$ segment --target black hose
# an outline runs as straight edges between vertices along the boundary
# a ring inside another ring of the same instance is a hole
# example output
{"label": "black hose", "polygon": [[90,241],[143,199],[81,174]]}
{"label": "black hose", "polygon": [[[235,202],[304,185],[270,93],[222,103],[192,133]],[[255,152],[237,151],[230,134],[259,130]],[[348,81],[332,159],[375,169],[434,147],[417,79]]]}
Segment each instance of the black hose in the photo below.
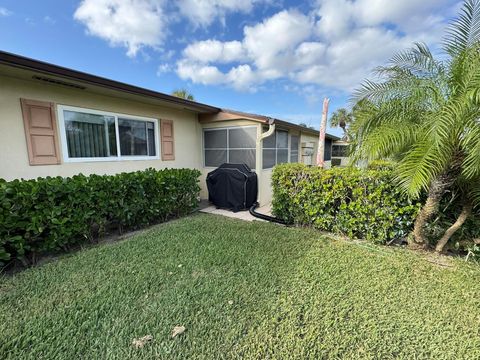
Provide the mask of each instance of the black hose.
{"label": "black hose", "polygon": [[257,218],[262,219],[267,221],[276,223],[284,225],[287,225],[286,222],[282,220],[275,217],[270,216],[256,212],[255,209],[260,205],[258,204],[260,203],[256,202],[250,207],[249,211],[251,215]]}

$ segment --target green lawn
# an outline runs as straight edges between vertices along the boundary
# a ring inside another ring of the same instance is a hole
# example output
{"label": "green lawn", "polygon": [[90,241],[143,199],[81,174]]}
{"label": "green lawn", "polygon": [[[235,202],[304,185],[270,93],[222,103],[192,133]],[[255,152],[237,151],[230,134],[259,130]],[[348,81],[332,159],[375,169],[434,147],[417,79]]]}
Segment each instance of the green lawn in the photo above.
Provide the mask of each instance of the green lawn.
{"label": "green lawn", "polygon": [[[450,260],[450,267],[433,264],[420,255],[403,250],[329,239],[311,230],[288,228],[268,223],[250,223],[209,215],[196,215],[155,227],[125,241],[97,246],[0,280],[0,358],[30,359],[69,359],[196,358],[213,359],[364,358],[426,358],[439,359],[480,358],[480,269],[459,260]],[[140,350],[132,346],[132,340],[150,334],[154,338]],[[172,340],[171,333],[175,325],[184,325],[187,331]]]}

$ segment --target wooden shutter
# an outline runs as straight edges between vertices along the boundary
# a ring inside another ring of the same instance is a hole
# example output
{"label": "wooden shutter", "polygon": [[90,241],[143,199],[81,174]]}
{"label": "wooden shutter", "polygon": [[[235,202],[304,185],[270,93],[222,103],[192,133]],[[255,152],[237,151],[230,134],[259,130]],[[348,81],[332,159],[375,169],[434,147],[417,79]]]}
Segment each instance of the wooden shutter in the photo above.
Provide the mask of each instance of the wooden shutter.
{"label": "wooden shutter", "polygon": [[53,103],[36,101],[34,100],[21,99],[21,103],[23,116],[26,139],[30,165],[51,165],[60,163],[60,157],[58,143],[58,137],[56,129],[56,123],[55,112]]}
{"label": "wooden shutter", "polygon": [[165,120],[161,119],[161,148],[162,160],[175,160],[174,147],[174,137],[173,120]]}

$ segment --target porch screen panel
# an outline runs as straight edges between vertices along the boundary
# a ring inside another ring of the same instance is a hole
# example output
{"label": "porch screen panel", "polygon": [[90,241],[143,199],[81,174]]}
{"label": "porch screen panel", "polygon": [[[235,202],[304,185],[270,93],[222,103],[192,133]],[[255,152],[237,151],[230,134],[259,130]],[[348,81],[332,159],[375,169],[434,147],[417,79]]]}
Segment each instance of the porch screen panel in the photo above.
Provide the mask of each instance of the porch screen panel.
{"label": "porch screen panel", "polygon": [[206,167],[217,167],[226,162],[227,162],[227,129],[212,129],[210,130],[204,130],[204,163]]}
{"label": "porch screen panel", "polygon": [[256,148],[256,128],[254,127],[243,128],[239,127],[241,128],[236,128],[228,129],[229,139],[229,148]]}
{"label": "porch screen panel", "polygon": [[263,148],[275,149],[276,145],[276,132],[274,132],[274,133],[263,140]]}
{"label": "porch screen panel", "polygon": [[229,162],[232,163],[242,164],[243,163],[247,165],[252,169],[255,169],[256,163],[256,155],[255,157],[256,150],[254,149],[248,149],[244,150],[229,150]]}
{"label": "porch screen panel", "polygon": [[233,163],[246,163],[250,168],[255,169],[256,163],[256,127],[236,127],[234,128],[205,129],[203,134],[204,138],[204,163],[206,167],[217,167],[226,162]]}
{"label": "porch screen panel", "polygon": [[228,163],[243,163],[248,165],[251,169],[255,169],[256,163],[256,135],[257,131],[256,127],[240,127],[236,128],[232,128],[228,129]]}
{"label": "porch screen panel", "polygon": [[267,169],[272,168],[275,166],[276,162],[276,150],[272,149],[263,149],[263,169]]}
{"label": "porch screen panel", "polygon": [[278,131],[276,135],[276,143],[277,155],[276,164],[287,163],[288,161],[288,132],[286,131]]}
{"label": "porch screen panel", "polygon": [[263,169],[268,169],[273,168],[276,164],[285,163],[289,162],[288,153],[288,131],[276,130],[272,135],[268,137],[263,140]]}
{"label": "porch screen panel", "polygon": [[225,150],[213,150],[205,149],[204,155],[205,157],[205,166],[210,167],[216,167],[221,165],[222,164],[227,162],[227,151]]}
{"label": "porch screen panel", "polygon": [[297,163],[299,160],[298,154],[299,144],[299,137],[294,135],[291,136],[290,147],[290,162],[295,163]]}
{"label": "porch screen panel", "polygon": [[205,130],[204,133],[204,145],[205,149],[215,149],[213,148],[222,149],[226,149],[227,147],[227,130],[225,129],[218,129],[220,130],[214,129],[216,130]]}
{"label": "porch screen panel", "polygon": [[262,143],[263,149],[262,153],[263,157],[263,161],[262,166],[263,169],[268,169],[273,168],[276,164],[276,132],[273,132],[272,135],[271,135],[264,139]]}

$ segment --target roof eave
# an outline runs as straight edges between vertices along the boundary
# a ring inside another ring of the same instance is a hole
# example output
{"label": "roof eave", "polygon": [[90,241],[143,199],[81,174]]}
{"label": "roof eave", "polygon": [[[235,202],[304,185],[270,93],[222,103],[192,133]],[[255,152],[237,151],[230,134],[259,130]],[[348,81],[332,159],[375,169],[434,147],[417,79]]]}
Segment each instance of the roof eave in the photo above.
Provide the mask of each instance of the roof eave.
{"label": "roof eave", "polygon": [[[295,129],[300,131],[304,133],[309,133],[318,136],[320,131],[312,129],[296,124],[283,120],[269,117],[262,115],[247,113],[239,111],[227,109],[222,109],[220,114],[231,114],[235,115],[240,119],[245,119],[249,120],[256,121],[266,124],[271,120],[278,125],[287,127]],[[335,141],[341,138],[330,134],[326,134],[326,138],[330,139]],[[227,117],[224,117],[224,120],[232,120],[233,118],[228,119]]]}
{"label": "roof eave", "polygon": [[0,63],[9,66],[19,68],[76,81],[126,93],[154,98],[165,102],[183,106],[201,113],[211,113],[220,112],[219,108],[169,95],[151,90],[113,80],[71,69],[45,62],[36,60],[7,52],[0,51]]}

